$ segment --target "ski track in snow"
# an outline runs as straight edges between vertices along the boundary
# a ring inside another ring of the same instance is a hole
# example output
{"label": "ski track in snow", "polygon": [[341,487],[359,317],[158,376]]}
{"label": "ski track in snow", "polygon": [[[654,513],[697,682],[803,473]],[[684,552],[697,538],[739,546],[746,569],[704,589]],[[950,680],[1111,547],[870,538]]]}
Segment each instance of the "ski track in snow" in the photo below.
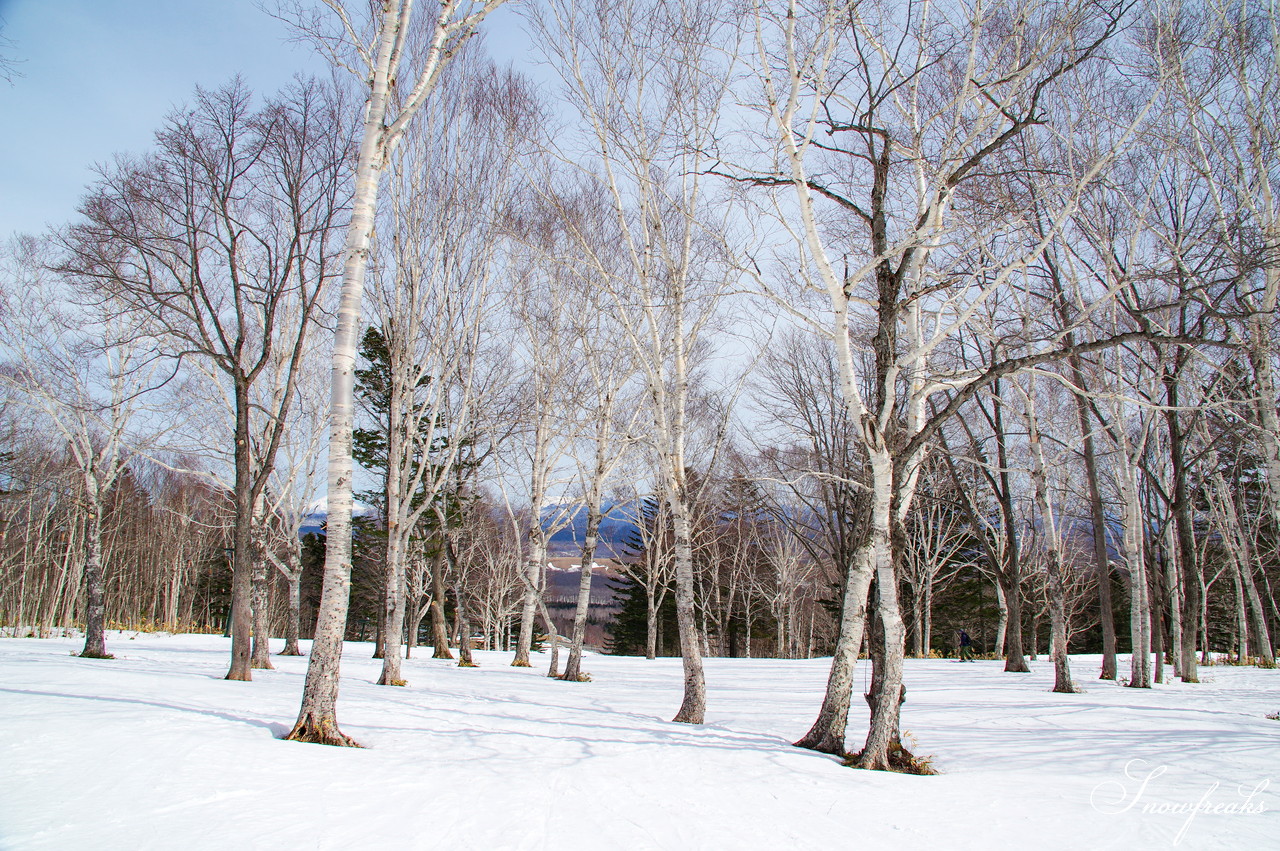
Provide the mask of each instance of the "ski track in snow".
{"label": "ski track in snow", "polygon": [[[0,639],[0,849],[503,849],[572,851],[576,849],[1113,848],[1280,848],[1279,723],[1263,716],[1280,710],[1280,670],[1203,667],[1199,686],[1174,683],[1145,691],[1097,681],[1098,657],[1073,657],[1073,672],[1086,694],[1052,694],[1052,663],[1041,659],[1030,674],[1005,674],[995,661],[908,660],[903,726],[917,755],[931,755],[942,776],[916,777],[848,770],[832,758],[789,746],[813,722],[830,660],[707,659],[708,723],[700,728],[668,722],[680,703],[680,660],[588,656],[589,684],[546,679],[546,653],[532,670],[509,668],[510,654],[479,652],[477,670],[427,658],[405,660],[406,689],[374,686],[380,667],[369,644],[347,643],[338,721],[367,749],[337,749],[279,741],[296,716],[307,658],[274,656],[275,671],[255,671],[252,684],[224,681],[231,642],[218,636],[111,634],[108,645],[116,661],[80,660],[77,639]],[[1257,813],[1143,812],[1144,805],[1240,804],[1264,783],[1248,802]],[[866,706],[856,694],[848,742],[856,750],[865,734]]]}

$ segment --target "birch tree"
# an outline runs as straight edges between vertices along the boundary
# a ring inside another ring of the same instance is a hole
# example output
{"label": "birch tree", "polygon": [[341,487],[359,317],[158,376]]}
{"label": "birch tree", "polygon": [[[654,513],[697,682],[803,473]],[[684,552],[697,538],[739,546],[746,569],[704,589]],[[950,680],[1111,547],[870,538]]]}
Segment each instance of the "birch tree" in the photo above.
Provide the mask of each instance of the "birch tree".
{"label": "birch tree", "polygon": [[[49,270],[50,249],[30,237],[9,243],[0,270],[0,316],[7,318],[0,333],[0,384],[9,400],[23,406],[56,435],[77,473],[87,522],[80,551],[85,596],[85,643],[81,657],[110,660],[105,641],[105,612],[104,523],[108,498],[140,446],[139,422],[146,414],[144,394],[167,374],[135,317],[108,312],[99,316],[95,304],[78,301],[66,283]],[[12,299],[20,293],[20,304]]]}
{"label": "birch tree", "polygon": [[[874,679],[871,728],[857,764],[885,770],[897,744],[902,685],[903,628],[894,569],[894,529],[908,514],[925,447],[943,423],[973,395],[1002,376],[1066,354],[1059,334],[1025,342],[988,369],[948,371],[938,358],[992,298],[1009,286],[1015,273],[1042,253],[1048,239],[1000,243],[1000,235],[1022,228],[1017,211],[1003,205],[975,206],[991,185],[986,178],[1017,155],[1015,141],[1047,122],[1070,84],[1084,83],[1095,57],[1121,25],[1122,7],[1045,3],[1028,6],[911,4],[905,11],[858,3],[752,5],[754,103],[770,126],[768,158],[727,172],[740,182],[790,190],[773,206],[801,252],[806,298],[823,296],[827,315],[819,319],[817,302],[776,292],[778,303],[835,345],[841,393],[868,454],[872,495],[869,536],[848,572],[840,637],[820,718],[799,745],[842,753],[853,663],[862,637],[868,588],[876,577],[876,617],[885,648],[883,669]],[[1113,153],[1105,150],[1069,169],[1070,178],[1058,179],[1055,229],[1068,214],[1081,188],[1095,178]],[[984,218],[982,242],[962,249],[952,238],[957,211]],[[934,417],[927,416],[930,396],[950,392]],[[869,352],[868,369],[854,353],[859,349]],[[1095,339],[1076,347],[1113,344]]]}
{"label": "birch tree", "polygon": [[[432,519],[475,428],[474,411],[485,391],[478,383],[478,368],[485,349],[495,345],[493,315],[505,227],[521,162],[537,133],[536,101],[526,82],[476,55],[460,57],[442,74],[435,93],[393,158],[385,221],[390,238],[373,259],[373,303],[386,353],[386,450],[385,514],[387,541],[384,667],[381,684],[404,684],[399,665],[405,613],[405,562],[410,540],[425,518]],[[444,608],[443,557],[432,560],[432,613],[436,658],[450,658]]]}
{"label": "birch tree", "polygon": [[1214,254],[1229,267],[1218,270],[1233,282],[1237,330],[1248,356],[1254,391],[1248,401],[1267,472],[1266,483],[1272,523],[1280,527],[1280,422],[1276,402],[1280,389],[1276,376],[1277,341],[1275,316],[1280,298],[1280,168],[1275,153],[1280,144],[1280,131],[1274,118],[1280,103],[1280,16],[1272,3],[1199,0],[1190,4],[1158,3],[1153,8],[1146,47],[1151,64],[1169,79],[1168,134],[1188,168],[1182,177],[1201,188],[1215,219]]}
{"label": "birch tree", "polygon": [[[526,199],[521,208],[512,211],[510,228],[519,243],[513,264],[514,294],[510,301],[511,341],[518,377],[515,390],[520,407],[513,412],[516,425],[503,450],[494,457],[499,468],[497,486],[507,504],[509,517],[520,524],[526,555],[522,576],[523,600],[512,666],[530,667],[536,620],[540,615],[553,645],[553,675],[558,673],[558,635],[545,610],[544,594],[551,536],[570,525],[575,514],[567,493],[572,477],[567,468],[579,425],[573,410],[578,402],[578,375],[581,364],[575,334],[580,307],[571,296],[573,272],[563,260],[565,230],[555,207],[536,195]],[[491,420],[490,427],[502,427],[499,420]],[[490,442],[500,443],[495,434]]]}
{"label": "birch tree", "polygon": [[[652,439],[659,467],[658,485],[672,522],[677,612],[684,671],[684,694],[675,721],[701,724],[705,714],[705,680],[695,610],[693,549],[686,451],[690,394],[699,352],[716,316],[718,298],[728,284],[723,238],[733,228],[709,215],[708,155],[720,105],[727,91],[726,65],[712,47],[725,30],[709,4],[629,0],[623,3],[550,2],[536,21],[541,44],[565,83],[565,95],[583,122],[583,153],[573,158],[585,176],[607,196],[614,220],[612,231],[624,257],[620,277],[613,262],[593,257],[592,265],[610,289],[626,342],[641,368],[653,422]],[[581,244],[588,257],[599,241],[582,238]]]}
{"label": "birch tree", "polygon": [[583,320],[577,328],[578,348],[587,376],[582,394],[584,448],[589,448],[589,454],[578,462],[578,476],[586,519],[580,558],[580,573],[569,655],[563,677],[567,681],[582,681],[581,661],[591,598],[593,572],[600,528],[604,515],[604,499],[608,483],[625,456],[628,435],[632,432],[642,410],[641,400],[625,395],[635,373],[631,360],[618,344],[621,332],[607,303],[606,289],[588,279],[580,283],[585,284]]}
{"label": "birch tree", "polygon": [[339,667],[349,599],[351,565],[352,451],[354,365],[361,326],[361,303],[382,175],[390,157],[436,85],[445,66],[477,30],[482,21],[503,0],[448,0],[418,15],[412,0],[385,0],[365,8],[363,19],[357,12],[358,4],[324,0],[328,16],[292,14],[301,32],[340,67],[347,69],[365,88],[365,104],[355,171],[351,221],[346,236],[344,268],[333,353],[328,483],[328,535],[321,606],[298,719],[287,739],[338,745],[356,744],[338,729],[336,715]]}

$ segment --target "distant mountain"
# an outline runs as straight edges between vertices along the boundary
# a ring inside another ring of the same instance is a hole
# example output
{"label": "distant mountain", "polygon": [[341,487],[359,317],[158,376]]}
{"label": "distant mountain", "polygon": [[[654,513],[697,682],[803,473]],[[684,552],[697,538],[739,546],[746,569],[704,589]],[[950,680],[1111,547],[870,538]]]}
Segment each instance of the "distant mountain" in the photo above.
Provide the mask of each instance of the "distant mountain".
{"label": "distant mountain", "polygon": [[[597,559],[626,558],[633,554],[627,550],[627,542],[640,531],[632,519],[636,514],[634,503],[612,503],[605,506],[606,515],[601,523],[598,538]],[[574,511],[570,523],[550,537],[549,557],[572,556],[580,554],[587,523],[587,510],[579,505]],[[327,499],[321,498],[311,505],[301,530],[302,535],[322,532],[327,515]],[[378,512],[372,506],[356,501],[353,514],[358,517],[374,517]],[[559,511],[563,506],[550,506],[543,510],[543,516],[548,519]]]}
{"label": "distant mountain", "polygon": [[[626,548],[627,541],[640,531],[633,521],[637,514],[634,503],[610,503],[604,506],[606,515],[601,523],[598,537],[597,558],[624,558],[631,555]],[[549,556],[572,556],[580,553],[587,525],[587,510],[581,505],[574,510],[570,523],[550,537]],[[564,506],[551,506],[543,510],[544,519],[559,511]]]}
{"label": "distant mountain", "polygon": [[[327,497],[321,497],[308,506],[308,512],[300,529],[300,535],[304,536],[308,534],[319,534],[323,532],[323,526],[327,519]],[[377,516],[377,510],[373,507],[356,500],[353,505],[353,517],[373,517]]]}

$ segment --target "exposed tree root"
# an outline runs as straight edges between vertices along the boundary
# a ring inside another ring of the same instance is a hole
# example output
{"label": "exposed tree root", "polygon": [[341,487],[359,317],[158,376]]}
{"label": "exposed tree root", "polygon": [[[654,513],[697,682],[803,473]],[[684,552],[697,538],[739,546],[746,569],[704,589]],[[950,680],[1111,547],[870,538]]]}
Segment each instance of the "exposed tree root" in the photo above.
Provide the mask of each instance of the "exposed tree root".
{"label": "exposed tree root", "polygon": [[293,648],[285,647],[287,648],[277,655],[284,656],[291,656],[300,657],[304,655],[298,648]]}
{"label": "exposed tree root", "polygon": [[290,733],[283,739],[290,741],[342,747],[364,747],[353,739],[345,735],[337,727],[336,722],[333,718],[318,719],[311,715],[307,715],[300,718]]}
{"label": "exposed tree root", "polygon": [[874,770],[917,775],[936,775],[940,773],[931,765],[929,757],[917,757],[905,748],[896,740],[888,748],[887,761],[876,759],[864,759],[862,751],[845,755],[843,762],[844,766],[868,770]]}
{"label": "exposed tree root", "polygon": [[458,663],[457,667],[472,668],[477,668],[480,666],[473,662],[466,661],[461,659]]}
{"label": "exposed tree root", "polygon": [[522,667],[527,668],[532,666],[529,661],[517,660],[511,663],[511,667]]}

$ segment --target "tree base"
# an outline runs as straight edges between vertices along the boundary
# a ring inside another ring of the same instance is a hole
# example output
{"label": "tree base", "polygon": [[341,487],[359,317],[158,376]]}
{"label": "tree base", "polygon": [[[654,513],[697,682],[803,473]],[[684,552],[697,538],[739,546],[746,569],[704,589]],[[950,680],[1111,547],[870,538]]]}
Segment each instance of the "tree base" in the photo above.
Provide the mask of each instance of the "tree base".
{"label": "tree base", "polygon": [[480,666],[473,662],[463,661],[459,661],[457,667],[466,668],[477,668]]}
{"label": "tree base", "polygon": [[864,759],[864,751],[846,754],[842,764],[848,767],[869,770],[883,771],[924,776],[930,776],[940,774],[931,764],[929,757],[917,757],[896,741],[889,745],[887,759]]}
{"label": "tree base", "polygon": [[527,668],[532,667],[529,661],[517,660],[511,663],[511,667],[518,667]]}
{"label": "tree base", "polygon": [[274,666],[268,661],[258,659],[256,660],[251,660],[250,667],[256,670],[275,670]]}
{"label": "tree base", "polygon": [[395,678],[389,680],[382,676],[377,682],[378,685],[401,687],[404,687],[408,685],[407,681],[403,679]]}
{"label": "tree base", "polygon": [[343,733],[337,728],[335,719],[318,719],[308,716],[298,720],[294,727],[283,740],[341,747],[364,747]]}
{"label": "tree base", "polygon": [[111,653],[86,650],[76,655],[80,658],[83,658],[105,660],[111,660],[115,658]]}
{"label": "tree base", "polygon": [[447,659],[452,660],[454,657],[450,650],[446,647],[434,650],[432,658],[437,659]]}
{"label": "tree base", "polygon": [[304,655],[298,647],[286,647],[282,652],[277,655],[282,656],[287,656],[300,657]]}
{"label": "tree base", "polygon": [[824,735],[820,737],[811,732],[804,737],[792,744],[796,747],[834,756],[846,756],[842,742],[833,741],[829,736]]}
{"label": "tree base", "polygon": [[559,677],[562,681],[571,682],[591,682],[591,676],[587,673],[583,672],[579,672],[576,676],[571,676],[567,673]]}

